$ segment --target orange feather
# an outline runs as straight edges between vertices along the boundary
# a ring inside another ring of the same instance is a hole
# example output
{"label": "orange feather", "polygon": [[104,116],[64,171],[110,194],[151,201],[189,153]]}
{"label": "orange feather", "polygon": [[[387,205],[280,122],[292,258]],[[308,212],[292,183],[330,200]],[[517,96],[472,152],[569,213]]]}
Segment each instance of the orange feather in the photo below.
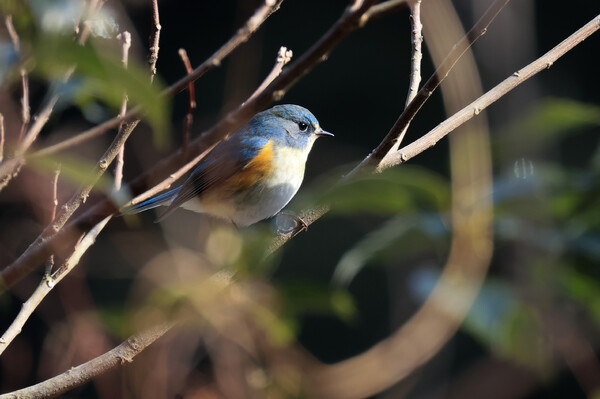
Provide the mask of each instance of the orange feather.
{"label": "orange feather", "polygon": [[273,141],[269,140],[251,161],[244,166],[242,170],[228,179],[225,185],[234,191],[249,189],[257,183],[267,178],[272,169],[272,163],[274,155],[273,146]]}

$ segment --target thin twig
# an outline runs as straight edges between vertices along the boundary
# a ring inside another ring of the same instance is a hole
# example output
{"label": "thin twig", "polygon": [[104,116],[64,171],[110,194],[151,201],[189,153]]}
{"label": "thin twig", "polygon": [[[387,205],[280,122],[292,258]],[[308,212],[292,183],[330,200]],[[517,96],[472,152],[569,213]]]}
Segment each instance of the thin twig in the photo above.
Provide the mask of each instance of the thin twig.
{"label": "thin twig", "polygon": [[[421,80],[422,40],[423,42],[422,30],[423,26],[421,22],[421,0],[410,2],[411,15],[410,13],[411,29],[411,42],[412,46],[411,67],[411,71],[409,81],[409,89],[405,105],[405,110],[416,96]],[[391,151],[397,150],[399,147],[408,129],[409,125],[408,123],[402,130],[393,145]]]}
{"label": "thin twig", "polygon": [[[191,128],[193,124],[193,115],[196,108],[195,89],[194,82],[190,81],[188,84],[188,110],[185,117],[184,122],[183,133],[182,152],[186,152],[188,147],[191,135]],[[190,62],[189,58],[185,49],[181,48],[178,52],[188,75],[194,72]]]}
{"label": "thin twig", "polygon": [[[21,115],[22,123],[18,139],[18,141],[21,141],[24,135],[30,120],[29,91],[28,76],[27,71],[24,67],[20,67],[20,72],[22,84],[22,95],[21,100],[22,110]],[[20,39],[12,20],[12,15],[7,15],[5,18],[5,24],[13,45],[15,52],[20,52]]]}
{"label": "thin twig", "polygon": [[[105,0],[90,0],[88,5],[83,16],[83,20],[78,21],[75,27],[76,33],[79,33],[78,42],[79,45],[84,45],[88,38],[90,33],[90,25],[89,20],[104,4]],[[84,26],[80,29],[78,28],[81,23]]]}
{"label": "thin twig", "polygon": [[71,368],[62,374],[35,385],[23,389],[0,395],[0,399],[25,398],[29,397],[44,398],[55,397],[84,384],[96,377],[116,367],[132,362],[134,357],[155,341],[167,333],[175,324],[171,322],[158,325],[130,337],[118,346],[110,351],[76,367]]}
{"label": "thin twig", "polygon": [[[121,188],[123,176],[124,156],[124,143],[120,150],[117,159],[115,167],[115,172],[114,187],[115,191],[119,191]],[[129,50],[131,46],[131,34],[127,31],[123,31],[125,32],[120,33],[117,38],[121,40],[122,46],[122,63],[126,69],[128,65],[128,60]],[[124,93],[119,114],[122,118],[126,114],[127,110],[127,104],[128,100],[127,93]],[[121,125],[124,123],[123,121]]]}
{"label": "thin twig", "polygon": [[22,123],[20,131],[18,140],[21,141],[24,136],[30,121],[30,116],[29,93],[29,83],[27,70],[25,68],[21,68],[20,72],[22,84],[22,93],[21,102],[22,110],[21,115]]}
{"label": "thin twig", "polygon": [[[52,276],[46,275],[28,300],[23,304],[19,313],[10,326],[0,339],[0,356],[21,331],[27,320],[47,295],[79,262],[82,256],[89,248],[94,243],[96,238],[108,222],[111,217],[107,217],[89,231],[83,238],[64,264],[60,266]],[[58,177],[58,173],[54,175]]]}
{"label": "thin twig", "polygon": [[[55,170],[52,181],[52,202],[51,211],[48,224],[52,222],[55,218],[58,205],[58,181],[61,169],[60,163],[58,164]],[[46,263],[45,274],[50,275],[52,271],[54,264],[54,254],[51,254]]]}
{"label": "thin twig", "polygon": [[162,28],[160,24],[159,15],[159,11],[158,7],[157,0],[152,0],[152,14],[153,18],[152,31],[150,38],[150,50],[148,60],[149,65],[150,69],[150,82],[153,82],[154,77],[157,73],[156,69],[156,65],[158,58],[159,46],[160,32]]}
{"label": "thin twig", "polygon": [[490,105],[524,82],[538,73],[551,67],[554,62],[595,32],[600,28],[600,15],[599,15],[538,59],[516,72],[480,97],[441,123],[425,135],[414,142],[393,153],[380,164],[379,169],[385,169],[405,162],[436,144],[442,138],[462,124],[476,116]]}
{"label": "thin twig", "polygon": [[14,48],[16,52],[19,52],[20,48],[20,41],[19,36],[14,27],[14,25],[12,21],[12,15],[6,15],[5,18],[5,24],[10,38],[13,44]]}
{"label": "thin twig", "polygon": [[3,160],[4,149],[5,137],[5,132],[4,117],[2,113],[0,113],[0,162],[4,161]]}
{"label": "thin twig", "polygon": [[281,72],[284,66],[288,64],[291,60],[293,56],[292,50],[288,50],[286,47],[282,46],[279,50],[276,58],[276,62],[273,68],[258,88],[254,92],[247,101],[250,101],[256,97],[264,91],[268,86]]}
{"label": "thin twig", "polygon": [[192,168],[212,150],[218,143],[217,142],[186,164],[179,169],[174,173],[170,175],[160,183],[155,185],[150,189],[144,192],[133,199],[129,203],[125,204],[125,207],[137,204],[157,194],[162,191],[170,188],[172,184],[180,178]]}
{"label": "thin twig", "polygon": [[409,3],[409,0],[389,0],[372,6],[364,15],[361,22],[365,22],[374,20],[385,16],[390,15],[395,13],[401,9],[406,8]]}

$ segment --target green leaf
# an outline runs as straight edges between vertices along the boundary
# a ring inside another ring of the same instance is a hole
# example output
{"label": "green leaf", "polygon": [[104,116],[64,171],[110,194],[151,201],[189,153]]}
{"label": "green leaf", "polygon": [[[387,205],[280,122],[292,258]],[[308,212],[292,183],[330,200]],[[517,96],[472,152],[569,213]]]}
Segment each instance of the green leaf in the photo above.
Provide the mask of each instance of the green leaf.
{"label": "green leaf", "polygon": [[54,79],[63,79],[68,70],[74,67],[73,80],[79,83],[76,89],[76,98],[81,100],[95,98],[112,107],[116,111],[120,106],[125,93],[129,100],[129,109],[136,105],[142,106],[143,114],[153,128],[155,144],[159,147],[164,147],[168,144],[167,126],[170,108],[165,97],[161,93],[163,85],[157,78],[150,84],[148,71],[134,60],[130,60],[128,67],[124,68],[117,53],[95,44],[88,44],[81,46],[69,39],[62,36],[45,36],[38,41],[34,47],[33,56],[36,65],[33,72]]}
{"label": "green leaf", "polygon": [[600,106],[574,101],[570,99],[548,98],[541,101],[521,118],[497,135],[500,139],[500,151],[511,152],[515,147],[515,142],[518,142],[518,148],[536,148],[553,143],[561,137],[580,129],[587,127],[600,125]]}
{"label": "green leaf", "polygon": [[282,312],[292,318],[307,314],[333,314],[343,320],[351,320],[356,314],[356,308],[353,299],[347,291],[339,289],[332,289],[329,285],[319,284],[314,282],[293,280],[293,281],[281,283],[277,285],[278,291],[281,294]]}
{"label": "green leaf", "polygon": [[[384,215],[395,214],[422,209],[439,210],[447,208],[449,201],[449,188],[446,180],[433,172],[417,167],[404,167],[400,169],[389,170],[381,174],[364,176],[335,183],[328,177],[320,179],[309,191],[308,199],[313,203],[319,201],[332,204],[330,215],[341,215],[357,213],[368,213],[376,215]],[[314,199],[319,196],[318,200]]]}

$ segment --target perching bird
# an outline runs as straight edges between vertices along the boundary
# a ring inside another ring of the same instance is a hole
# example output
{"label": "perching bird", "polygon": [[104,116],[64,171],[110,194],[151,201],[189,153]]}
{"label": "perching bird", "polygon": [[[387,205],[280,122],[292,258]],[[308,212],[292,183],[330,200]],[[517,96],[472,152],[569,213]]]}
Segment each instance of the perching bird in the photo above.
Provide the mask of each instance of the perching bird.
{"label": "perching bird", "polygon": [[238,227],[244,227],[273,216],[286,206],[299,189],[303,179],[307,158],[315,140],[321,136],[334,136],[330,133],[322,130],[317,120],[311,112],[299,105],[279,105],[257,114],[244,126],[218,145],[200,162],[182,186],[154,197],[123,211],[123,213],[136,213],[163,205],[168,206],[166,210],[156,221],[160,221],[179,207],[194,211],[208,214],[230,220]]}

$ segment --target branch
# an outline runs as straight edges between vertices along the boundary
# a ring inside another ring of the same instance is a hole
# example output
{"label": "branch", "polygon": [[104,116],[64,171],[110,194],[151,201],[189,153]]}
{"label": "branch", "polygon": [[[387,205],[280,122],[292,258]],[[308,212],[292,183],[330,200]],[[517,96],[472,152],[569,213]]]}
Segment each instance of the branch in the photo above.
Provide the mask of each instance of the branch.
{"label": "branch", "polygon": [[19,313],[13,322],[0,339],[0,356],[8,346],[21,331],[26,322],[38,306],[47,295],[79,262],[82,256],[89,248],[94,243],[96,238],[108,222],[111,217],[107,217],[87,233],[67,260],[56,271],[52,277],[45,276],[32,295],[23,305]]}
{"label": "branch", "polygon": [[544,55],[518,71],[476,100],[440,124],[421,138],[386,157],[378,167],[382,170],[403,163],[436,144],[439,140],[458,127],[475,116],[516,87],[543,70],[550,68],[554,62],[594,33],[600,28],[600,14]]}
{"label": "branch", "polygon": [[159,45],[160,32],[162,28],[160,24],[159,15],[159,11],[158,7],[157,0],[152,0],[152,13],[153,17],[152,32],[150,38],[150,49],[148,61],[150,68],[150,81],[153,82],[154,77],[156,74],[156,64],[158,59]]}
{"label": "branch", "polygon": [[[51,213],[49,219],[50,224],[55,218],[58,205],[58,180],[60,175],[61,167],[59,163],[55,170],[52,181],[52,202]],[[54,263],[54,256],[55,255],[51,254],[46,263],[46,275],[51,274]]]}
{"label": "branch", "polygon": [[[114,187],[115,191],[119,191],[121,187],[123,175],[124,157],[124,143],[120,150],[117,159],[115,167],[115,172]],[[128,65],[128,60],[129,50],[131,46],[131,34],[127,31],[120,33],[117,37],[122,43],[122,63],[126,69]],[[119,116],[123,117],[127,111],[127,104],[128,100],[127,93],[124,93],[120,111]],[[123,125],[122,122],[120,129]]]}
{"label": "branch", "polygon": [[[185,117],[183,130],[182,153],[187,151],[191,135],[191,128],[193,124],[193,114],[196,108],[195,93],[194,82],[188,82],[188,110]],[[193,71],[189,58],[185,49],[181,48],[178,52],[184,64],[186,71],[188,75],[194,72]]]}
{"label": "branch", "polygon": [[33,397],[38,398],[48,398],[57,396],[86,383],[92,379],[120,365],[132,362],[134,357],[155,341],[164,335],[173,327],[173,323],[164,323],[132,336],[118,346],[110,351],[76,367],[70,369],[64,373],[33,386],[2,395],[0,395],[0,399],[7,399]]}
{"label": "branch", "polygon": [[284,66],[288,64],[291,61],[293,54],[292,50],[288,50],[286,47],[282,46],[279,50],[276,59],[276,63],[271,71],[260,85],[249,98],[247,101],[250,101],[255,98],[264,91],[273,80],[278,76],[279,76]]}
{"label": "branch", "polygon": [[[421,79],[422,42],[423,41],[422,30],[423,26],[421,22],[421,0],[417,0],[410,3],[411,14],[410,17],[412,27],[411,32],[412,53],[411,60],[411,71],[409,81],[409,89],[405,105],[405,110],[416,96]],[[392,147],[392,150],[398,149],[408,129],[409,125],[408,123],[399,134],[397,139]]]}
{"label": "branch", "polygon": [[4,117],[2,113],[0,113],[0,162],[2,162],[3,158],[4,151],[5,135],[5,130]]}

